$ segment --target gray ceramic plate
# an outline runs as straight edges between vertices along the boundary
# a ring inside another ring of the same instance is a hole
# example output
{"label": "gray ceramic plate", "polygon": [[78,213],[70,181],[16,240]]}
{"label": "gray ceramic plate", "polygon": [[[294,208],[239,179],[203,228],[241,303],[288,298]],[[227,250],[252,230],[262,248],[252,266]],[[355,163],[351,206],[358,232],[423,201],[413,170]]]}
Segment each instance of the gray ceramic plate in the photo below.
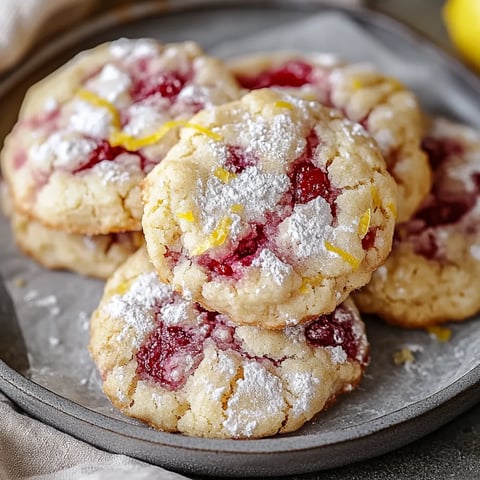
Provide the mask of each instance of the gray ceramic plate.
{"label": "gray ceramic plate", "polygon": [[[262,440],[243,441],[198,439],[155,431],[114,411],[102,395],[99,380],[86,350],[88,317],[101,295],[102,283],[68,273],[45,271],[18,253],[11,241],[7,221],[0,219],[0,270],[7,288],[0,289],[0,388],[28,413],[62,430],[107,450],[131,455],[181,472],[222,476],[276,476],[321,470],[378,455],[417,439],[450,420],[480,400],[480,317],[451,327],[453,333],[450,342],[441,343],[423,331],[405,331],[389,327],[374,319],[367,319],[373,360],[361,387],[296,433]],[[60,37],[55,43],[33,53],[23,66],[0,81],[2,108],[1,137],[11,128],[25,89],[78,51],[121,36],[153,36],[165,41],[192,39],[198,41],[210,52],[225,56],[261,49],[293,47],[308,50],[334,51],[352,60],[372,60],[385,71],[395,74],[415,89],[426,110],[446,113],[480,128],[479,81],[472,74],[424,40],[395,22],[374,12],[341,10],[290,2],[271,2],[261,7],[244,2],[239,6],[184,9],[173,12],[159,12],[166,7],[158,1],[154,6],[141,4],[117,14],[110,14]],[[393,353],[406,346],[415,353],[416,361],[408,367],[394,365]],[[19,276],[27,281],[25,286],[18,285]],[[191,2],[175,2],[177,9]],[[19,318],[15,323],[14,306]]]}

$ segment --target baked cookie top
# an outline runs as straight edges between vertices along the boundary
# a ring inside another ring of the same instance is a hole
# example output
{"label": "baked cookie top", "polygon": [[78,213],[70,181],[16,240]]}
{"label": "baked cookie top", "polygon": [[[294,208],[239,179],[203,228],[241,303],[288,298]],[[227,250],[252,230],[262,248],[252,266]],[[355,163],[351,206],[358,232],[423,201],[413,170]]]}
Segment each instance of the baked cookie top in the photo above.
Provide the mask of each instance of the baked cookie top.
{"label": "baked cookie top", "polygon": [[365,284],[390,251],[394,226],[396,185],[386,170],[384,161],[374,141],[362,126],[319,104],[270,90],[266,89],[251,92],[240,100],[199,113],[191,121],[203,129],[183,129],[179,143],[172,148],[162,163],[153,169],[145,180],[143,227],[150,256],[161,278],[209,309],[229,315],[234,322],[272,328],[282,328],[331,311],[348,296],[350,291]]}
{"label": "baked cookie top", "polygon": [[429,157],[434,179],[431,192],[410,221],[397,225],[392,253],[383,266],[375,272],[370,283],[355,296],[359,305],[365,312],[376,313],[391,323],[407,327],[425,327],[448,321],[465,319],[480,310],[480,299],[478,293],[480,285],[480,134],[469,127],[436,117],[431,124],[430,130],[423,141],[423,147]]}
{"label": "baked cookie top", "polygon": [[237,326],[224,315],[208,311],[175,293],[169,286],[160,282],[149,261],[145,249],[141,249],[126,262],[106,284],[104,295],[92,318],[90,350],[102,376],[104,389],[113,404],[126,414],[140,419],[161,430],[176,431],[195,436],[229,438],[255,438],[293,431],[331,404],[339,394],[352,390],[358,382],[368,361],[368,347],[363,324],[352,301],[348,300],[332,313],[318,318],[307,324],[278,331],[267,331],[255,327]]}
{"label": "baked cookie top", "polygon": [[18,121],[6,141],[2,156],[2,168],[11,188],[15,208],[51,227],[79,234],[103,234],[141,228],[141,197],[139,184],[147,172],[162,159],[170,147],[177,141],[179,128],[200,109],[238,98],[239,92],[236,82],[220,61],[206,56],[195,43],[162,44],[150,39],[121,39],[81,53],[65,65],[29,90],[23,103]]}
{"label": "baked cookie top", "polygon": [[336,108],[350,119],[361,124],[378,142],[388,168],[398,185],[398,221],[404,221],[410,218],[428,192],[431,184],[430,171],[426,157],[420,147],[423,130],[422,116],[415,95],[399,82],[381,73],[370,65],[362,63],[348,64],[329,54],[305,54],[282,52],[272,52],[247,56],[231,60],[229,66],[243,87],[249,89],[272,87],[288,91],[312,99],[316,99],[326,106]]}

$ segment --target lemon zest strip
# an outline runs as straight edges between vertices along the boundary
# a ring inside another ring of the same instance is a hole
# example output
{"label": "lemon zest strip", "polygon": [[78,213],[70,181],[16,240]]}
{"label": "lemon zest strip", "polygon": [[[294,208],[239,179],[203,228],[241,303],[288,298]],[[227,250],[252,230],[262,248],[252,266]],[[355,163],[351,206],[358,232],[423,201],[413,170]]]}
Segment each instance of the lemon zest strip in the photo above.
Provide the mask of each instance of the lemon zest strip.
{"label": "lemon zest strip", "polygon": [[394,202],[389,202],[387,205],[388,211],[389,209],[395,219],[397,219],[398,215],[397,208]]}
{"label": "lemon zest strip", "polygon": [[358,226],[357,231],[358,236],[362,239],[365,237],[368,232],[371,220],[371,210],[369,207],[367,210],[360,218]]}
{"label": "lemon zest strip", "polygon": [[195,220],[195,216],[194,216],[192,211],[188,210],[190,211],[180,212],[179,212],[176,214],[177,218],[182,219],[188,222],[194,222]]}
{"label": "lemon zest strip", "polygon": [[185,125],[185,121],[177,121],[174,120],[166,122],[155,132],[147,136],[139,138],[133,137],[118,130],[113,132],[110,137],[110,144],[113,146],[123,146],[129,150],[137,150],[146,146],[156,143],[164,137],[170,129]]}
{"label": "lemon zest strip", "polygon": [[120,115],[117,109],[112,103],[96,94],[86,89],[81,88],[77,90],[76,95],[83,100],[96,106],[104,108],[108,110],[112,117],[112,124],[114,128],[120,128],[121,126]]}
{"label": "lemon zest strip", "polygon": [[220,246],[225,242],[230,232],[230,227],[232,223],[232,219],[227,216],[221,219],[218,225],[208,236],[204,241],[193,250],[192,255],[200,255],[209,249],[213,247]]}
{"label": "lemon zest strip", "polygon": [[356,270],[360,265],[361,261],[346,251],[334,245],[327,241],[326,240],[324,244],[326,249],[326,250],[336,254],[338,255],[353,267],[353,270]]}
{"label": "lemon zest strip", "polygon": [[217,167],[214,172],[214,175],[218,178],[224,183],[226,184],[228,183],[237,176],[235,173],[227,171],[227,170],[222,167]]}
{"label": "lemon zest strip", "polygon": [[438,341],[443,343],[449,341],[451,337],[452,333],[452,332],[449,328],[438,326],[430,326],[432,327],[427,327],[427,332],[434,336]]}
{"label": "lemon zest strip", "polygon": [[233,214],[234,213],[238,214],[243,212],[244,210],[244,206],[241,204],[234,204],[231,206],[231,210]]}
{"label": "lemon zest strip", "polygon": [[291,103],[284,101],[277,101],[273,104],[277,108],[285,108],[291,110],[295,109],[294,108],[294,107]]}
{"label": "lemon zest strip", "polygon": [[300,293],[305,294],[308,292],[308,286],[316,286],[320,284],[324,279],[325,278],[323,275],[319,274],[313,277],[306,277],[302,278],[302,284],[300,288]]}
{"label": "lemon zest strip", "polygon": [[222,136],[218,134],[207,128],[200,125],[188,122],[184,124],[184,128],[189,128],[194,129],[207,136],[217,141],[222,141]]}
{"label": "lemon zest strip", "polygon": [[372,199],[374,203],[375,207],[380,208],[382,204],[381,201],[378,191],[377,187],[375,185],[371,185],[371,187],[370,187]]}
{"label": "lemon zest strip", "polygon": [[352,81],[352,87],[354,90],[358,90],[358,89],[362,88],[363,84],[361,80],[357,78],[354,78]]}

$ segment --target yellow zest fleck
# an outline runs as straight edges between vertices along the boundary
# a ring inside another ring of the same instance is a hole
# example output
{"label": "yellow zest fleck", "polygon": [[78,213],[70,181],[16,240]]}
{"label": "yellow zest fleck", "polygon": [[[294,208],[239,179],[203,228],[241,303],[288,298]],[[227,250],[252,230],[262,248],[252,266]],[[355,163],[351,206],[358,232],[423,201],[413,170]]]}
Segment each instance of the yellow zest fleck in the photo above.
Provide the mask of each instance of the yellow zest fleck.
{"label": "yellow zest fleck", "polygon": [[122,146],[128,150],[134,151],[149,145],[154,144],[161,140],[172,128],[185,125],[185,121],[167,121],[157,131],[147,136],[139,138],[133,137],[120,131],[114,131],[111,135],[109,141],[112,146]]}
{"label": "yellow zest fleck", "polygon": [[213,247],[220,246],[225,242],[229,234],[232,221],[230,217],[226,216],[221,219],[218,225],[204,241],[193,250],[192,255],[200,255],[209,249]]}
{"label": "yellow zest fleck", "polygon": [[188,122],[184,124],[185,128],[190,128],[194,129],[207,136],[217,141],[221,141],[222,139],[221,135],[217,134],[211,130],[204,127],[200,125]]}
{"label": "yellow zest fleck", "polygon": [[294,108],[294,107],[291,103],[284,101],[277,101],[273,104],[277,108],[285,108],[291,110],[295,109]]}
{"label": "yellow zest fleck", "polygon": [[440,342],[444,343],[449,341],[451,337],[452,333],[452,332],[449,328],[437,326],[432,326],[427,328],[427,332],[433,336]]}
{"label": "yellow zest fleck", "polygon": [[362,239],[364,238],[367,233],[369,229],[371,218],[371,209],[369,208],[360,218],[357,231],[358,236]]}
{"label": "yellow zest fleck", "polygon": [[413,363],[415,362],[415,358],[413,353],[410,349],[406,348],[402,348],[402,349],[394,353],[393,358],[395,365],[399,365],[407,363]]}
{"label": "yellow zest fleck", "polygon": [[358,89],[362,88],[363,84],[361,80],[357,78],[354,78],[352,81],[352,87],[354,90],[358,90]]}
{"label": "yellow zest fleck", "polygon": [[231,206],[231,209],[232,213],[240,214],[241,213],[244,211],[244,206],[240,204],[235,204]]}
{"label": "yellow zest fleck", "polygon": [[124,295],[129,289],[133,281],[133,279],[130,279],[122,282],[114,289],[113,294],[122,295]]}
{"label": "yellow zest fleck", "polygon": [[394,91],[403,90],[404,88],[403,84],[397,80],[392,78],[388,80],[393,90]]}
{"label": "yellow zest fleck", "polygon": [[113,127],[117,129],[121,127],[120,115],[118,111],[112,103],[92,92],[88,90],[84,89],[77,90],[76,95],[83,100],[96,106],[104,108],[108,110],[112,117],[112,123]]}
{"label": "yellow zest fleck", "polygon": [[371,185],[371,187],[370,187],[372,199],[375,206],[375,207],[380,208],[382,204],[381,202],[380,195],[379,195],[377,187],[375,185]]}
{"label": "yellow zest fleck", "polygon": [[26,281],[24,277],[18,276],[20,277],[15,277],[14,282],[15,286],[19,288],[23,288],[26,284]]}
{"label": "yellow zest fleck", "polygon": [[356,258],[352,255],[346,251],[334,245],[327,241],[325,241],[325,248],[329,251],[338,255],[353,267],[353,270],[356,270],[360,265],[360,260]]}
{"label": "yellow zest fleck", "polygon": [[224,183],[226,184],[236,177],[236,174],[228,171],[222,167],[217,167],[214,172],[214,175],[218,178]]}
{"label": "yellow zest fleck", "polygon": [[192,211],[187,211],[185,212],[179,212],[176,214],[177,218],[182,219],[188,222],[194,222],[195,220],[195,216],[194,216]]}
{"label": "yellow zest fleck", "polygon": [[302,280],[302,284],[300,288],[300,293],[304,294],[308,293],[309,289],[308,287],[311,286],[316,286],[320,284],[323,280],[324,276],[319,274],[313,277],[304,277]]}
{"label": "yellow zest fleck", "polygon": [[396,218],[397,220],[397,216],[398,216],[396,204],[393,202],[389,202],[387,205],[387,209],[391,212],[395,220]]}

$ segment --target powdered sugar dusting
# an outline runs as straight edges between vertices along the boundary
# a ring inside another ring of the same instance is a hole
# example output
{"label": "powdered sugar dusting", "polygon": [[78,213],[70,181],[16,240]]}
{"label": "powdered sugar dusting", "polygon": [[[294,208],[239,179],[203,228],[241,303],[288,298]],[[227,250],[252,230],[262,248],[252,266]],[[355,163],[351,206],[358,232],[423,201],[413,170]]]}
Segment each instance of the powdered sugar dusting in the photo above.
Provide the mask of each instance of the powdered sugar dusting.
{"label": "powdered sugar dusting", "polygon": [[106,185],[112,183],[120,185],[131,181],[133,175],[138,174],[141,172],[140,158],[134,154],[122,154],[116,157],[115,162],[105,160],[95,165],[92,170],[100,177],[103,184]]}
{"label": "powdered sugar dusting", "polygon": [[197,317],[198,311],[194,308],[194,304],[192,302],[186,301],[179,295],[175,295],[175,302],[163,305],[160,311],[160,315],[163,322],[167,325],[176,325],[190,321],[194,321]]}
{"label": "powdered sugar dusting", "polygon": [[331,239],[335,234],[335,229],[331,226],[333,219],[330,206],[321,196],[319,196],[305,204],[295,205],[294,210],[291,216],[285,220],[287,227],[287,232],[295,246],[295,253],[300,258],[305,258],[325,251],[324,243],[326,239]]}
{"label": "powdered sugar dusting", "polygon": [[60,131],[52,134],[46,141],[39,145],[37,144],[32,145],[29,150],[30,159],[34,167],[41,171],[48,172],[54,168],[65,168],[72,171],[79,167],[84,163],[87,156],[95,149],[97,145],[95,141],[78,137],[73,133],[69,133],[65,131]]}
{"label": "powdered sugar dusting", "polygon": [[253,117],[246,113],[243,118],[242,122],[238,124],[238,129],[237,133],[239,142],[247,151],[264,158],[277,161],[280,164],[297,157],[301,154],[305,146],[305,141],[299,124],[295,124],[290,116],[285,114],[276,115],[268,121],[261,116]]}
{"label": "powdered sugar dusting", "polygon": [[157,104],[153,105],[149,102],[133,104],[128,109],[129,122],[123,127],[124,132],[127,134],[135,137],[148,135],[154,132],[161,125],[170,119],[170,117],[165,110],[158,107],[159,99],[155,99]]}
{"label": "powdered sugar dusting", "polygon": [[320,379],[314,376],[311,372],[301,371],[293,371],[285,373],[285,379],[288,384],[288,388],[291,394],[289,398],[291,405],[291,412],[288,416],[299,417],[304,416],[306,412],[310,411],[312,407],[312,403],[315,398],[315,391],[317,390],[320,383]]}
{"label": "powdered sugar dusting", "polygon": [[135,333],[133,342],[135,346],[139,346],[145,338],[154,328],[154,307],[158,304],[166,301],[172,294],[171,288],[159,281],[155,272],[150,272],[139,276],[132,284],[127,292],[123,295],[114,295],[109,302],[104,305],[102,310],[108,315],[124,323],[124,327],[122,331],[118,336],[118,340],[123,339],[131,327]]}
{"label": "powdered sugar dusting", "polygon": [[276,175],[262,172],[257,166],[248,167],[228,183],[224,183],[214,175],[210,176],[205,186],[202,182],[198,182],[198,192],[196,198],[199,208],[205,232],[211,231],[217,224],[220,218],[226,215],[231,215],[231,206],[239,204],[243,206],[242,216],[244,221],[262,223],[266,222],[265,213],[273,210],[290,186],[290,181],[286,175]]}
{"label": "powdered sugar dusting", "polygon": [[347,354],[344,349],[340,346],[331,347],[331,346],[324,347],[330,354],[333,363],[336,364],[342,364],[347,362],[348,358]]}
{"label": "powdered sugar dusting", "polygon": [[272,277],[275,282],[279,285],[283,283],[286,278],[288,278],[292,271],[291,266],[281,261],[271,250],[267,249],[263,249],[258,257],[252,262],[252,266],[260,266],[262,270],[267,276]]}
{"label": "powdered sugar dusting", "polygon": [[470,246],[470,254],[475,260],[480,261],[480,245],[476,244]]}
{"label": "powdered sugar dusting", "polygon": [[73,111],[69,119],[68,129],[92,137],[108,137],[110,131],[112,118],[110,112],[104,108],[100,108],[82,100],[78,100],[72,103]]}
{"label": "powdered sugar dusting", "polygon": [[478,175],[480,168],[480,150],[477,152],[469,152],[465,153],[456,161],[452,158],[450,161],[444,182],[448,182],[448,180],[455,180],[461,183],[462,189],[466,192],[474,192],[477,190],[477,186],[474,180],[476,174]]}
{"label": "powdered sugar dusting", "polygon": [[133,39],[121,38],[110,43],[109,50],[113,57],[120,58],[124,58],[137,59],[155,55],[158,51],[158,49],[155,41],[147,39]]}
{"label": "powdered sugar dusting", "polygon": [[262,366],[255,362],[250,362],[243,365],[244,377],[236,382],[236,390],[228,401],[226,412],[226,418],[223,425],[232,437],[251,437],[254,433],[258,425],[264,423],[266,418],[275,415],[284,410],[286,406],[283,396],[283,388],[280,379],[270,373]]}
{"label": "powdered sugar dusting", "polygon": [[294,325],[296,326],[291,326],[284,329],[284,333],[289,340],[290,341],[294,343],[303,343],[306,341],[305,334],[305,329],[304,325]]}
{"label": "powdered sugar dusting", "polygon": [[132,83],[130,75],[114,65],[107,63],[102,69],[98,75],[92,78],[86,83],[86,87],[90,90],[112,103],[115,103],[123,94],[127,93]]}

